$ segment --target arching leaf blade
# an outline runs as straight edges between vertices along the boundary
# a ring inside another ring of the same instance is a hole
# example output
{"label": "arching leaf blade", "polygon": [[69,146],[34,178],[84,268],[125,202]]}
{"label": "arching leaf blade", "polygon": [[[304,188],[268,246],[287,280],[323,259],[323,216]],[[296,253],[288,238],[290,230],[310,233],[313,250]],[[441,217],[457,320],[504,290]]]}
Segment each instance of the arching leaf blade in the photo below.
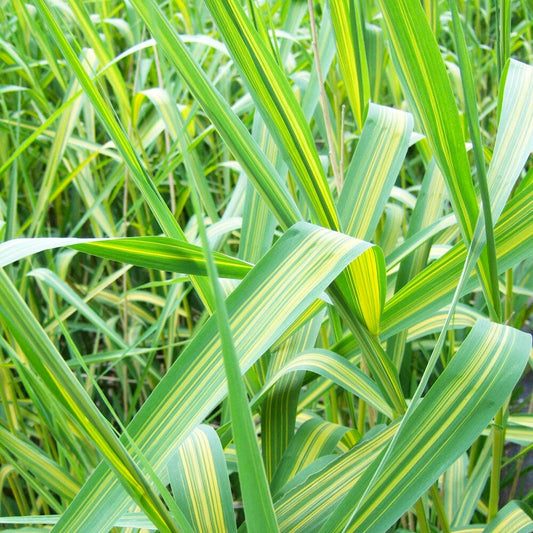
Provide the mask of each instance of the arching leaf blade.
{"label": "arching leaf blade", "polygon": [[[371,244],[305,223],[299,223],[284,234],[227,299],[229,322],[242,372],[246,371],[258,358],[322,292],[357,255],[369,251]],[[226,393],[224,370],[220,354],[220,337],[217,331],[215,317],[211,317],[170,369],[128,427],[128,431],[157,473],[161,472],[173,450],[218,404]],[[105,532],[129,504],[129,500],[106,465],[101,464],[89,479],[56,526],[56,532]]]}
{"label": "arching leaf blade", "polygon": [[[358,502],[366,489],[366,483],[381,460],[376,461],[359,482],[351,489],[349,494],[324,526],[324,531],[341,531],[348,522],[348,531],[385,530],[397,520],[459,455],[464,452],[481,433],[510,393],[521,375],[528,359],[532,341],[527,334],[513,328],[485,321],[478,321],[451,361],[417,407],[410,418],[405,422],[393,448],[388,455],[380,475],[362,501]],[[352,512],[357,506],[357,512],[352,517]]]}
{"label": "arching leaf blade", "polygon": [[174,457],[168,464],[169,476],[175,498],[196,532],[215,533],[236,532],[236,528],[231,489],[223,451],[220,441],[213,428],[205,425],[196,427],[179,448]]}

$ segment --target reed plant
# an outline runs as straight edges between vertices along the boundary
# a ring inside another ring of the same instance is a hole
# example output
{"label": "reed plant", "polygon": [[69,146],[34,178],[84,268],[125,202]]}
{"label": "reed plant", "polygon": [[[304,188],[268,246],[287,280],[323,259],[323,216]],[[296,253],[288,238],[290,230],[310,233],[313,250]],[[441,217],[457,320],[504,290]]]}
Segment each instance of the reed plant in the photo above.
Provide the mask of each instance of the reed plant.
{"label": "reed plant", "polygon": [[10,530],[99,533],[108,531],[221,532],[525,532],[533,531],[531,345],[533,217],[533,40],[533,9],[526,0],[457,0],[185,1],[0,0],[0,524]]}

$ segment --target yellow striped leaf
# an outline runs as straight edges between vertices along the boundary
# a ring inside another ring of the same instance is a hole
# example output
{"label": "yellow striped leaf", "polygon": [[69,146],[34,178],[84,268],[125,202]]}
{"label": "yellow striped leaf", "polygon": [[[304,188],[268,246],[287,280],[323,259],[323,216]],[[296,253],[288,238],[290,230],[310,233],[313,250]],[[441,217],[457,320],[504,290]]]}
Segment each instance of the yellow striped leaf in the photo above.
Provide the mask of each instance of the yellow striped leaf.
{"label": "yellow striped leaf", "polygon": [[423,128],[438,164],[446,180],[453,207],[466,241],[470,243],[479,210],[474,189],[457,107],[443,59],[422,7],[418,0],[379,0],[390,43],[391,55],[403,88],[410,105],[410,111],[414,113]]}
{"label": "yellow striped leaf", "polygon": [[370,99],[370,84],[363,32],[364,23],[359,2],[352,0],[330,0],[331,16],[336,38],[337,54],[340,70],[345,83],[346,92],[359,129],[360,131],[363,125],[365,108]]}
{"label": "yellow striped leaf", "polygon": [[[261,404],[261,434],[262,452],[268,479],[271,480],[274,473],[294,433],[298,400],[305,372],[294,372],[272,382],[272,387],[268,388]],[[312,348],[316,340],[323,317],[323,313],[319,313],[316,317],[308,321],[286,340],[278,344],[275,349],[271,350],[270,361],[268,368],[268,376],[276,374],[301,351]]]}
{"label": "yellow striped leaf", "polygon": [[[347,531],[384,531],[412,506],[420,496],[457,457],[466,450],[484,429],[512,390],[521,375],[529,357],[531,342],[529,335],[515,329],[486,321],[478,321],[451,361],[408,419],[403,423],[392,448],[388,450],[385,458],[375,462],[355,485],[321,530],[331,532],[342,531],[347,524]],[[379,465],[378,479],[369,485]]]}
{"label": "yellow striped leaf", "polygon": [[223,451],[219,438],[211,426],[201,425],[195,428],[179,448],[174,458],[170,460],[168,467],[170,480],[174,496],[191,524],[194,530],[200,533],[215,533],[236,532],[236,528],[231,489]]}
{"label": "yellow striped leaf", "polygon": [[332,458],[326,465],[315,462],[316,468],[311,465],[295,477],[286,487],[280,498],[275,501],[276,514],[281,531],[295,533],[305,533],[315,531],[321,526],[340,500],[380,454],[386,445],[392,438],[397,428],[397,422],[388,427],[377,427],[350,451],[336,458]]}
{"label": "yellow striped leaf", "polygon": [[[321,293],[350,262],[361,253],[371,253],[371,245],[344,235],[300,222],[284,234],[266,256],[260,261],[227,299],[229,322],[242,372],[246,371],[280,336],[290,325]],[[157,472],[161,472],[173,451],[223,398],[227,391],[221,355],[221,346],[215,318],[211,317],[167,373],[128,427],[128,432]],[[89,479],[56,526],[58,532],[93,532],[106,531],[127,507],[130,501],[120,484],[105,464],[101,464]]]}
{"label": "yellow striped leaf", "polygon": [[[5,266],[35,253],[47,250],[66,246],[100,257],[144,267],[173,272],[205,276],[207,273],[202,248],[184,241],[165,237],[133,237],[129,238],[107,239],[49,238],[14,239],[0,244],[0,268]],[[241,279],[249,272],[253,265],[220,253],[214,252],[214,258],[221,277]]]}
{"label": "yellow striped leaf", "polygon": [[[448,298],[455,291],[466,257],[466,251],[463,243],[458,243],[440,259],[431,264],[393,296],[386,304],[382,320],[382,336],[389,336],[420,321],[420,317],[431,314],[448,303]],[[525,182],[508,204],[495,228],[496,246],[498,261],[498,272],[502,273],[530,255],[533,241],[533,183]],[[463,292],[472,291],[480,285],[472,274]]]}
{"label": "yellow striped leaf", "polygon": [[265,392],[284,375],[298,371],[307,371],[315,373],[328,379],[356,396],[364,400],[388,417],[392,418],[391,406],[386,403],[375,383],[351,363],[334,352],[320,349],[313,349],[299,354],[284,365],[273,375],[269,377],[263,388],[258,394],[254,401],[258,401]]}
{"label": "yellow striped leaf", "polygon": [[374,233],[406,154],[413,127],[413,120],[410,114],[387,107],[370,104],[359,143],[345,175],[345,182],[338,201],[339,214],[344,231],[358,238],[371,239]]}
{"label": "yellow striped leaf", "polygon": [[531,509],[526,503],[517,501],[511,501],[502,508],[495,517],[483,531],[485,533],[505,533],[509,532],[518,533],[530,533],[533,529],[533,513]]}
{"label": "yellow striped leaf", "polygon": [[284,72],[279,66],[269,49],[246,16],[239,2],[232,0],[207,0],[206,3],[250,92],[286,162],[299,184],[317,223],[335,230],[339,229],[338,217],[329,186],[307,121],[295,97]]}
{"label": "yellow striped leaf", "polygon": [[271,486],[274,497],[278,493],[283,490],[286,483],[306,467],[322,456],[327,455],[332,453],[340,440],[349,428],[335,424],[316,418],[311,418],[300,426],[290,443],[288,448],[281,461],[272,481]]}

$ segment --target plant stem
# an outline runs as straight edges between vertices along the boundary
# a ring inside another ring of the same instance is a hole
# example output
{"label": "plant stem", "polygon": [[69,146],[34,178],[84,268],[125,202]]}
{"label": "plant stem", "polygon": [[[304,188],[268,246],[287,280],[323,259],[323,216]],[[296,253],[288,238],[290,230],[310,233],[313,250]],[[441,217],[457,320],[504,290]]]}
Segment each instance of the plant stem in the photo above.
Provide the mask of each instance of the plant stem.
{"label": "plant stem", "polygon": [[488,509],[487,518],[487,523],[491,522],[498,512],[500,491],[500,483],[501,467],[505,435],[504,419],[505,407],[503,407],[498,410],[494,420],[493,432],[493,443],[492,466],[490,480],[490,488]]}
{"label": "plant stem", "polygon": [[431,533],[431,529],[428,521],[426,515],[422,499],[419,499],[415,504],[415,509],[419,527],[421,533]]}
{"label": "plant stem", "polygon": [[435,483],[430,488],[430,494],[432,498],[433,504],[438,518],[442,533],[450,533],[451,531],[447,516],[446,515],[442,501],[441,496]]}

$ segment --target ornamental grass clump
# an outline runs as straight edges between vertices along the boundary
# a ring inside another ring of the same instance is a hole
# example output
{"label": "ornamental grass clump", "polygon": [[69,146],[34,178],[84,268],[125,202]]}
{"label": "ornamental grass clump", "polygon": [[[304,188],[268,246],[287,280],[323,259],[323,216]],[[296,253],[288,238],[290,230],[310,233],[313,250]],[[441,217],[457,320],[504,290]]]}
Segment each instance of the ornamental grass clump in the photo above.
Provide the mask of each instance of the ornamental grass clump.
{"label": "ornamental grass clump", "polygon": [[411,0],[249,2],[208,0],[203,3],[141,1],[65,2],[4,0],[0,4],[0,184],[0,522],[4,528],[94,533],[111,531],[258,532],[524,532],[533,530],[529,453],[533,442],[530,379],[533,222],[533,122],[532,11],[526,2],[443,2]]}

